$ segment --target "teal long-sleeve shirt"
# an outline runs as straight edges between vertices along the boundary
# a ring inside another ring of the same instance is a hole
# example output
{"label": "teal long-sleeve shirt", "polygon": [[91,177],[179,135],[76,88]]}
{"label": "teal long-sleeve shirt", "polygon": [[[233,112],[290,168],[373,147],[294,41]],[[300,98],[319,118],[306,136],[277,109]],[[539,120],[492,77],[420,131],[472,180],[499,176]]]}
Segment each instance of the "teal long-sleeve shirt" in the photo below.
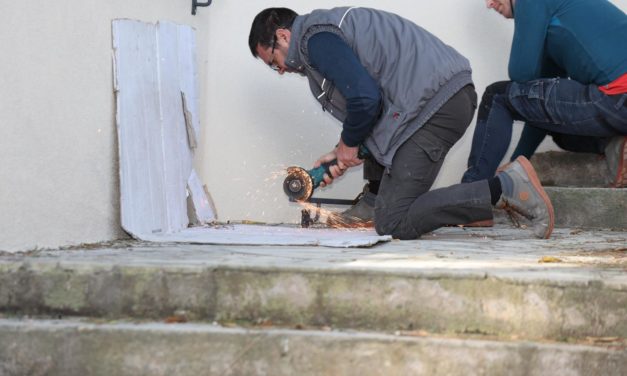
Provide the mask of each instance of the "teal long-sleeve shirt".
{"label": "teal long-sleeve shirt", "polygon": [[606,85],[627,72],[627,15],[621,10],[607,0],[516,0],[514,8],[515,29],[509,63],[509,76],[512,81],[523,82],[545,77],[565,76],[584,84]]}

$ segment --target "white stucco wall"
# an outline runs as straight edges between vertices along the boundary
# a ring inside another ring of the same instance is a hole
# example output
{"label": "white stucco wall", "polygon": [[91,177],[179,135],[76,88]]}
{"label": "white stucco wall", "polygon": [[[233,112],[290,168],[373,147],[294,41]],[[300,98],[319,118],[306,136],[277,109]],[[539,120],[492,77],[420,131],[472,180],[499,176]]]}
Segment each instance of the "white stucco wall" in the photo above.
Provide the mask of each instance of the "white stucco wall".
{"label": "white stucco wall", "polygon": [[[0,9],[0,70],[0,119],[2,130],[0,141],[0,250],[10,251],[103,241],[126,236],[120,227],[119,199],[114,97],[112,82],[111,20],[117,18],[130,18],[150,22],[165,19],[194,26],[199,40],[207,40],[209,8],[200,8],[196,16],[191,16],[191,0],[112,0],[104,1],[66,0],[61,2],[49,1],[4,1]],[[205,65],[208,43],[199,43],[200,76],[206,81]]]}
{"label": "white stucco wall", "polygon": [[[316,158],[337,143],[340,125],[320,109],[309,93],[305,78],[291,75],[280,77],[250,55],[247,40],[252,19],[261,9],[272,6],[288,6],[300,12],[348,4],[340,1],[305,1],[215,0],[209,8],[200,8],[197,16],[190,15],[190,0],[116,0],[104,1],[67,0],[63,1],[2,2],[0,21],[0,118],[2,129],[0,140],[0,251],[24,250],[110,240],[126,236],[120,227],[114,95],[112,90],[111,41],[111,19],[128,18],[146,21],[168,20],[193,26],[197,31],[201,105],[202,140],[195,165],[216,202],[220,220],[255,220],[267,222],[297,222],[300,207],[288,203],[281,186],[286,165],[310,166]],[[463,53],[471,62],[478,94],[490,83],[505,78],[512,23],[484,8],[483,1],[445,0],[436,2],[401,0],[384,2],[361,0],[350,4],[375,7],[401,14],[426,28]],[[442,186],[457,182],[464,169],[473,127],[451,152],[436,185]],[[320,191],[326,197],[353,198],[362,187],[361,171],[356,169],[331,187]],[[627,0],[612,0],[623,10],[627,9]]]}
{"label": "white stucco wall", "polygon": [[[309,168],[318,157],[332,148],[338,141],[341,125],[330,116],[322,111],[309,92],[306,78],[287,74],[281,77],[252,56],[246,44],[251,22],[258,12],[266,7],[285,6],[305,14],[316,8],[327,8],[348,4],[340,1],[218,1],[209,17],[211,35],[222,35],[210,39],[211,51],[220,51],[209,57],[209,82],[208,95],[205,101],[209,112],[204,134],[203,155],[200,171],[217,204],[220,219],[247,219],[268,222],[295,222],[300,218],[299,205],[288,202],[282,190],[283,169],[291,164]],[[507,79],[507,65],[513,29],[513,22],[486,8],[483,1],[452,0],[428,1],[375,1],[362,0],[349,2],[353,5],[368,6],[398,13],[424,27],[458,50],[470,60],[477,91],[480,98],[486,86],[493,82]],[[465,168],[474,126],[474,121],[463,139],[451,150],[435,186],[445,186],[459,182]],[[353,199],[363,186],[361,169],[354,169],[331,186],[318,192],[315,196]],[[515,128],[515,139],[510,146],[510,153],[516,144],[522,126]],[[627,9],[627,0],[613,0],[623,10]],[[551,141],[545,141],[540,150],[555,148]]]}

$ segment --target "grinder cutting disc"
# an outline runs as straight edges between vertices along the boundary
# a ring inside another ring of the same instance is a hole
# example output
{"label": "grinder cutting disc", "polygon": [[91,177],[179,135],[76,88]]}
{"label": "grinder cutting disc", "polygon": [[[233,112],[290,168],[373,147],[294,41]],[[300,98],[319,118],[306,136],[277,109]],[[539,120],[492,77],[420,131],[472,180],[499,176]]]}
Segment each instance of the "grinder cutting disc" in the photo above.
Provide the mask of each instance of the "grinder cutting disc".
{"label": "grinder cutting disc", "polygon": [[313,193],[313,182],[311,177],[307,171],[300,167],[293,166],[286,169],[288,174],[283,183],[283,188],[286,195],[290,198],[296,201],[307,201]]}

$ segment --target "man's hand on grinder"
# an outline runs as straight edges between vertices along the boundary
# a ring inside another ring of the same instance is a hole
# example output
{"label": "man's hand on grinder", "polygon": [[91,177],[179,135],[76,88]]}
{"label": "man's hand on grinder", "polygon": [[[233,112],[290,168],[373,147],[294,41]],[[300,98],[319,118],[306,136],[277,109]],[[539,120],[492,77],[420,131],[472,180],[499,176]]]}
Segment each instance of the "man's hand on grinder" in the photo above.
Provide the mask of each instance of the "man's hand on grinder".
{"label": "man's hand on grinder", "polygon": [[340,138],[340,142],[336,148],[330,152],[323,155],[314,163],[314,167],[318,167],[323,163],[332,161],[333,159],[337,159],[337,164],[330,167],[331,177],[327,174],[324,175],[324,181],[319,185],[322,187],[331,184],[335,178],[342,176],[347,169],[361,164],[364,161],[357,157],[359,148],[357,147],[350,147],[344,144],[344,143]]}
{"label": "man's hand on grinder", "polygon": [[346,167],[345,169],[357,166],[363,163],[363,160],[358,158],[359,146],[351,147],[346,145],[340,137],[340,141],[335,150],[338,161],[338,165]]}
{"label": "man's hand on grinder", "polygon": [[[345,169],[342,169],[336,164],[328,168],[332,176],[329,176],[326,172],[323,177],[324,181],[320,182],[320,187],[324,187],[332,183],[334,178],[336,178],[344,174]],[[323,155],[315,162],[313,167],[316,168],[320,166],[321,164],[329,162],[337,158],[335,149]]]}

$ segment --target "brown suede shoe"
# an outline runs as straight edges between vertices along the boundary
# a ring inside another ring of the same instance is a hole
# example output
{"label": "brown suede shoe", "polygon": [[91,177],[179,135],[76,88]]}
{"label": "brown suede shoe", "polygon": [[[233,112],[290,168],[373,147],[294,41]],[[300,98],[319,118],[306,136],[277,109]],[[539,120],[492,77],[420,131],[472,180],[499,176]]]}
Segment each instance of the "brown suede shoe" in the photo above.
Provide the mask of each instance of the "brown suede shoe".
{"label": "brown suede shoe", "polygon": [[501,181],[502,191],[501,197],[497,203],[496,207],[520,214],[532,221],[534,234],[539,238],[549,239],[554,227],[554,211],[550,200],[543,188],[530,162],[523,156],[519,156],[516,160],[511,163],[501,172],[497,175]]}

